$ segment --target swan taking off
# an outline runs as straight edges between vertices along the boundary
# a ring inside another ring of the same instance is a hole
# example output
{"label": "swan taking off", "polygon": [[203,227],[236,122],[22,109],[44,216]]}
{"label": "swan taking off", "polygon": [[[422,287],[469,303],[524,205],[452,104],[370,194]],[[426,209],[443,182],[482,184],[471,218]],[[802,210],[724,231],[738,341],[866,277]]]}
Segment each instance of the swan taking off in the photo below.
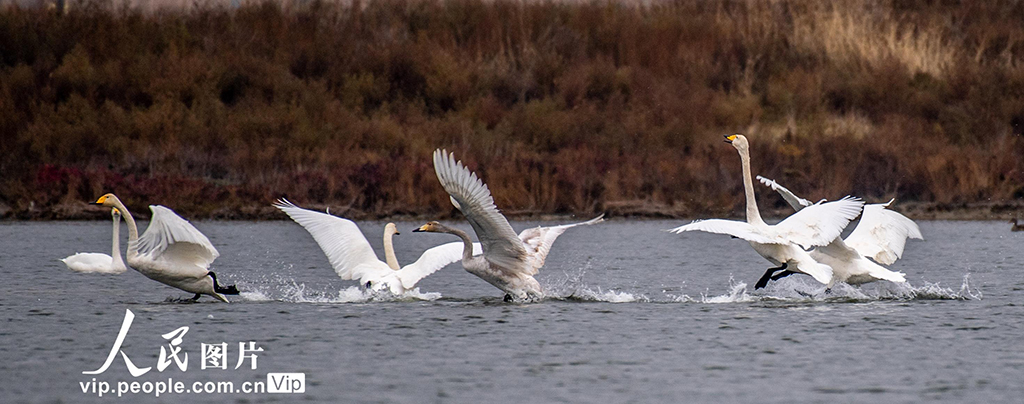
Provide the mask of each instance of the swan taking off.
{"label": "swan taking off", "polygon": [[78,253],[60,260],[70,269],[77,272],[119,274],[125,272],[127,268],[121,256],[119,242],[120,213],[116,208],[112,208],[111,212],[113,224],[112,249],[111,255],[99,253]]}
{"label": "swan taking off", "polygon": [[[887,204],[865,204],[859,224],[845,240],[838,236],[827,245],[816,248],[809,253],[817,261],[832,266],[834,278],[829,287],[837,281],[856,285],[881,280],[899,283],[906,281],[903,273],[891,271],[867,259],[866,257],[887,265],[891,264],[901,257],[908,238],[923,239],[917,224],[899,213],[886,209],[894,200],[890,200]],[[797,197],[786,188],[767,178],[757,176],[757,179],[777,192],[797,211],[812,205],[808,200]]]}
{"label": "swan taking off", "polygon": [[433,232],[454,234],[463,240],[462,264],[467,271],[483,279],[506,293],[505,301],[531,301],[543,298],[543,291],[538,281],[533,277],[543,265],[553,243],[559,235],[571,227],[594,224],[603,221],[602,215],[588,221],[558,226],[533,228],[525,230],[517,236],[507,220],[496,207],[488,187],[451,154],[444,150],[437,149],[433,155],[435,172],[441,184],[449,195],[453,205],[463,213],[479,239],[483,250],[483,255],[474,255],[470,250],[471,241],[468,234],[460,230],[447,227],[437,222],[429,222],[413,232]]}
{"label": "swan taking off", "polygon": [[[325,254],[338,276],[345,280],[359,280],[360,284],[373,291],[389,291],[396,295],[400,295],[414,288],[417,281],[462,258],[462,243],[454,242],[427,249],[416,262],[400,268],[394,250],[392,237],[399,234],[393,222],[385,225],[384,238],[384,251],[386,263],[379,260],[365,237],[353,221],[328,214],[301,208],[282,198],[273,204],[309,232]],[[471,251],[481,252],[480,244],[469,247]]]}
{"label": "swan taking off", "polygon": [[827,245],[836,238],[851,221],[859,215],[864,201],[849,196],[837,201],[814,204],[803,209],[775,225],[767,225],[761,217],[756,203],[751,174],[748,141],[742,134],[726,136],[726,141],[736,148],[740,156],[746,203],[746,222],[718,219],[700,220],[669,230],[674,233],[689,231],[701,231],[729,235],[746,240],[761,256],[780,267],[769,268],[755,285],[755,289],[763,288],[776,271],[785,271],[774,279],[796,272],[808,274],[822,284],[830,284],[833,277],[833,269],[827,265],[817,262],[804,250],[813,247]]}
{"label": "swan taking off", "polygon": [[115,195],[109,193],[100,197],[94,204],[115,208],[122,213],[128,225],[129,237],[126,257],[128,265],[149,278],[173,287],[196,294],[191,300],[197,300],[204,294],[228,303],[224,294],[240,294],[234,285],[223,287],[218,283],[214,272],[208,270],[211,263],[219,256],[218,252],[206,237],[187,221],[176,214],[171,209],[158,205],[149,205],[152,217],[149,225],[141,237],[131,213]]}

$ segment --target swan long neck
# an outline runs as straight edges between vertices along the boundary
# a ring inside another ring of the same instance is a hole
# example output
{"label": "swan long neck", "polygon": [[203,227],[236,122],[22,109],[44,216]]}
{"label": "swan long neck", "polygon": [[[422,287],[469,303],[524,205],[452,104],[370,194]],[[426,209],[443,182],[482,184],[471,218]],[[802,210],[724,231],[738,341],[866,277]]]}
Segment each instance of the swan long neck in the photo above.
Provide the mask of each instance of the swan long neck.
{"label": "swan long neck", "polygon": [[458,236],[463,241],[464,245],[463,257],[462,260],[465,261],[470,260],[473,256],[473,245],[472,241],[467,233],[463,231],[457,229],[451,228],[447,228],[447,232],[454,235]]}
{"label": "swan long neck", "polygon": [[400,270],[400,266],[396,257],[393,244],[393,240],[394,232],[386,229],[383,236],[385,260],[387,264],[391,269],[396,270]]}
{"label": "swan long neck", "polygon": [[112,251],[111,255],[113,259],[112,263],[114,268],[120,268],[125,267],[121,254],[119,242],[120,215],[115,215],[113,222]]}
{"label": "swan long neck", "polygon": [[128,225],[128,231],[129,233],[127,255],[129,259],[138,253],[138,239],[139,237],[137,225],[131,213],[120,200],[115,197],[114,202],[115,207],[121,212],[123,217]]}
{"label": "swan long neck", "polygon": [[739,151],[741,160],[744,189],[746,200],[746,216],[748,224],[757,225],[766,225],[761,216],[757,207],[750,165],[749,151],[745,149]]}

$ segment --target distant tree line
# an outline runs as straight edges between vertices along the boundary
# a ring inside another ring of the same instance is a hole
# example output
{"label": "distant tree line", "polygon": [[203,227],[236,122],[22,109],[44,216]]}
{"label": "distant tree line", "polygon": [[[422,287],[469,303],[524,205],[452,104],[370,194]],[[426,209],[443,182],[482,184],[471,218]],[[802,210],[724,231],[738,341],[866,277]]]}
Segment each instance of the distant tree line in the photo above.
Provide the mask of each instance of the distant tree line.
{"label": "distant tree line", "polygon": [[[775,179],[810,200],[853,194],[871,201],[890,200],[940,205],[978,203],[1021,204],[1024,190],[1024,3],[1014,1],[948,2],[883,0],[842,2],[774,1],[565,2],[493,0],[389,0],[321,3],[246,3],[237,8],[209,6],[175,11],[144,12],[103,1],[86,1],[65,9],[4,7],[0,18],[0,216],[22,218],[110,217],[98,212],[83,212],[84,202],[113,191],[134,209],[162,203],[189,217],[244,218],[271,215],[270,202],[283,195],[304,206],[332,206],[332,212],[358,219],[400,215],[450,215],[453,209],[434,176],[429,156],[435,148],[448,148],[486,180],[501,208],[513,214],[552,213],[695,216],[738,214],[742,205],[738,157],[721,135],[742,132],[751,139],[754,172]],[[760,192],[761,204],[782,208],[785,204],[771,192]]]}

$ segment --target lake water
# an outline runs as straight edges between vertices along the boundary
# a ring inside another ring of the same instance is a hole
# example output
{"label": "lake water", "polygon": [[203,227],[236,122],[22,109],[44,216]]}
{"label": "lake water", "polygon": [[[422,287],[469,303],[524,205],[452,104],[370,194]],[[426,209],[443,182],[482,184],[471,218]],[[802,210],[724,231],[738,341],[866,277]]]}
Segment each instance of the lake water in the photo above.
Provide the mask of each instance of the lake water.
{"label": "lake water", "polygon": [[[538,278],[554,298],[523,305],[502,303],[502,293],[454,264],[421,281],[417,295],[398,299],[365,296],[352,282],[339,280],[310,236],[293,222],[196,222],[222,253],[213,266],[223,284],[236,283],[245,293],[225,305],[206,297],[194,304],[174,301],[190,295],[149,280],[133,270],[120,275],[70,273],[57,259],[80,251],[110,253],[110,222],[0,223],[0,313],[0,403],[116,401],[116,388],[138,382],[139,393],[126,392],[129,402],[329,402],[352,403],[606,402],[1019,402],[1024,395],[1024,233],[1011,233],[1003,222],[919,222],[926,241],[910,240],[904,258],[891,267],[907,274],[908,285],[877,283],[856,287],[840,285],[828,293],[806,276],[792,276],[756,292],[751,286],[769,265],[743,241],[710,234],[673,235],[663,231],[684,221],[614,221],[570,230],[559,238]],[[304,393],[145,393],[144,389],[184,384],[186,389],[266,384],[269,373],[303,373]],[[429,246],[456,240],[451,235],[411,233],[420,223],[402,222],[395,241],[400,262],[409,263]],[[135,315],[120,350],[137,368],[153,367],[140,377],[132,377],[120,354],[102,374],[85,375],[105,364],[128,309]],[[173,362],[171,332],[185,326],[176,358],[188,355],[184,372]],[[227,347],[226,369],[215,367],[217,356],[204,357],[202,345]],[[379,251],[383,223],[365,222],[359,224]],[[239,363],[239,344],[259,350]],[[161,346],[167,350],[169,366],[158,372]],[[537,223],[513,222],[517,231]],[[99,397],[104,384],[113,390]]]}

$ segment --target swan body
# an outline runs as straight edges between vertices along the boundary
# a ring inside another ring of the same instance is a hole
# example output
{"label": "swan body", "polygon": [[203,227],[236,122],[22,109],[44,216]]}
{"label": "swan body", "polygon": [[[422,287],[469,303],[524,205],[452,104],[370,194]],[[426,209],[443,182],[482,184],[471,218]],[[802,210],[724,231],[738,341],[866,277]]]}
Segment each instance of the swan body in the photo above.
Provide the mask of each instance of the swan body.
{"label": "swan body", "polygon": [[127,264],[152,280],[195,294],[194,301],[202,295],[208,295],[224,302],[229,302],[224,294],[239,294],[234,285],[223,287],[217,282],[215,274],[207,269],[220,254],[206,237],[187,221],[179,216],[170,209],[159,205],[150,205],[152,216],[150,224],[140,238],[135,221],[130,212],[115,195],[109,193],[100,197],[94,204],[115,208],[123,213],[125,220],[128,224],[129,238],[126,256]]}
{"label": "swan body", "polygon": [[[414,288],[417,282],[449,264],[459,260],[463,254],[463,243],[454,242],[441,245],[426,250],[417,261],[401,268],[395,255],[392,238],[399,233],[393,223],[389,223],[385,226],[384,239],[385,261],[380,261],[367,240],[355,223],[349,220],[328,214],[301,208],[284,199],[280,199],[274,205],[308,231],[325,254],[338,275],[345,280],[359,280],[360,284],[374,291],[388,291],[396,295],[400,295]],[[482,252],[480,244],[469,246],[470,251],[478,254]]]}
{"label": "swan body", "polygon": [[99,253],[78,253],[60,260],[70,269],[77,272],[119,274],[125,272],[127,268],[121,256],[119,243],[120,213],[115,207],[111,211],[113,224],[112,249],[111,255]]}
{"label": "swan body", "polygon": [[[885,280],[897,283],[905,282],[905,274],[892,271],[867,258],[888,265],[901,258],[907,238],[923,239],[919,227],[910,219],[896,212],[886,209],[894,200],[881,204],[868,204],[864,206],[860,222],[851,234],[844,240],[839,236],[827,245],[818,247],[810,252],[812,258],[833,268],[834,278],[832,282],[844,282],[856,285],[881,280]],[[797,211],[810,206],[810,202],[794,195],[791,191],[772,180],[758,175],[757,179],[777,192]]]}
{"label": "swan body", "polygon": [[454,206],[462,212],[478,237],[483,251],[482,255],[470,254],[469,247],[471,242],[468,234],[460,230],[447,227],[437,222],[430,222],[413,231],[420,232],[436,232],[453,234],[461,238],[464,246],[462,264],[465,269],[506,293],[506,300],[525,301],[539,300],[544,297],[543,289],[534,277],[543,265],[554,241],[566,230],[575,226],[596,224],[603,221],[603,215],[584,222],[548,227],[538,227],[525,230],[517,235],[507,220],[496,207],[488,187],[473,173],[446,151],[438,149],[432,154],[435,172],[441,184],[449,195]]}
{"label": "swan body", "polygon": [[[774,225],[767,225],[761,217],[755,201],[749,158],[749,143],[743,135],[726,136],[726,141],[734,146],[740,154],[746,202],[746,222],[718,219],[700,220],[669,230],[674,233],[689,231],[701,231],[720,234],[726,234],[746,240],[757,253],[779,267],[769,269],[757,283],[755,289],[764,288],[769,278],[776,279],[796,272],[808,274],[822,284],[830,284],[833,277],[833,270],[829,265],[818,262],[805,249],[826,245],[840,235],[849,222],[859,215],[863,205],[862,201],[856,198],[846,197],[837,201],[813,204]],[[785,271],[779,276],[772,278],[774,271]]]}

